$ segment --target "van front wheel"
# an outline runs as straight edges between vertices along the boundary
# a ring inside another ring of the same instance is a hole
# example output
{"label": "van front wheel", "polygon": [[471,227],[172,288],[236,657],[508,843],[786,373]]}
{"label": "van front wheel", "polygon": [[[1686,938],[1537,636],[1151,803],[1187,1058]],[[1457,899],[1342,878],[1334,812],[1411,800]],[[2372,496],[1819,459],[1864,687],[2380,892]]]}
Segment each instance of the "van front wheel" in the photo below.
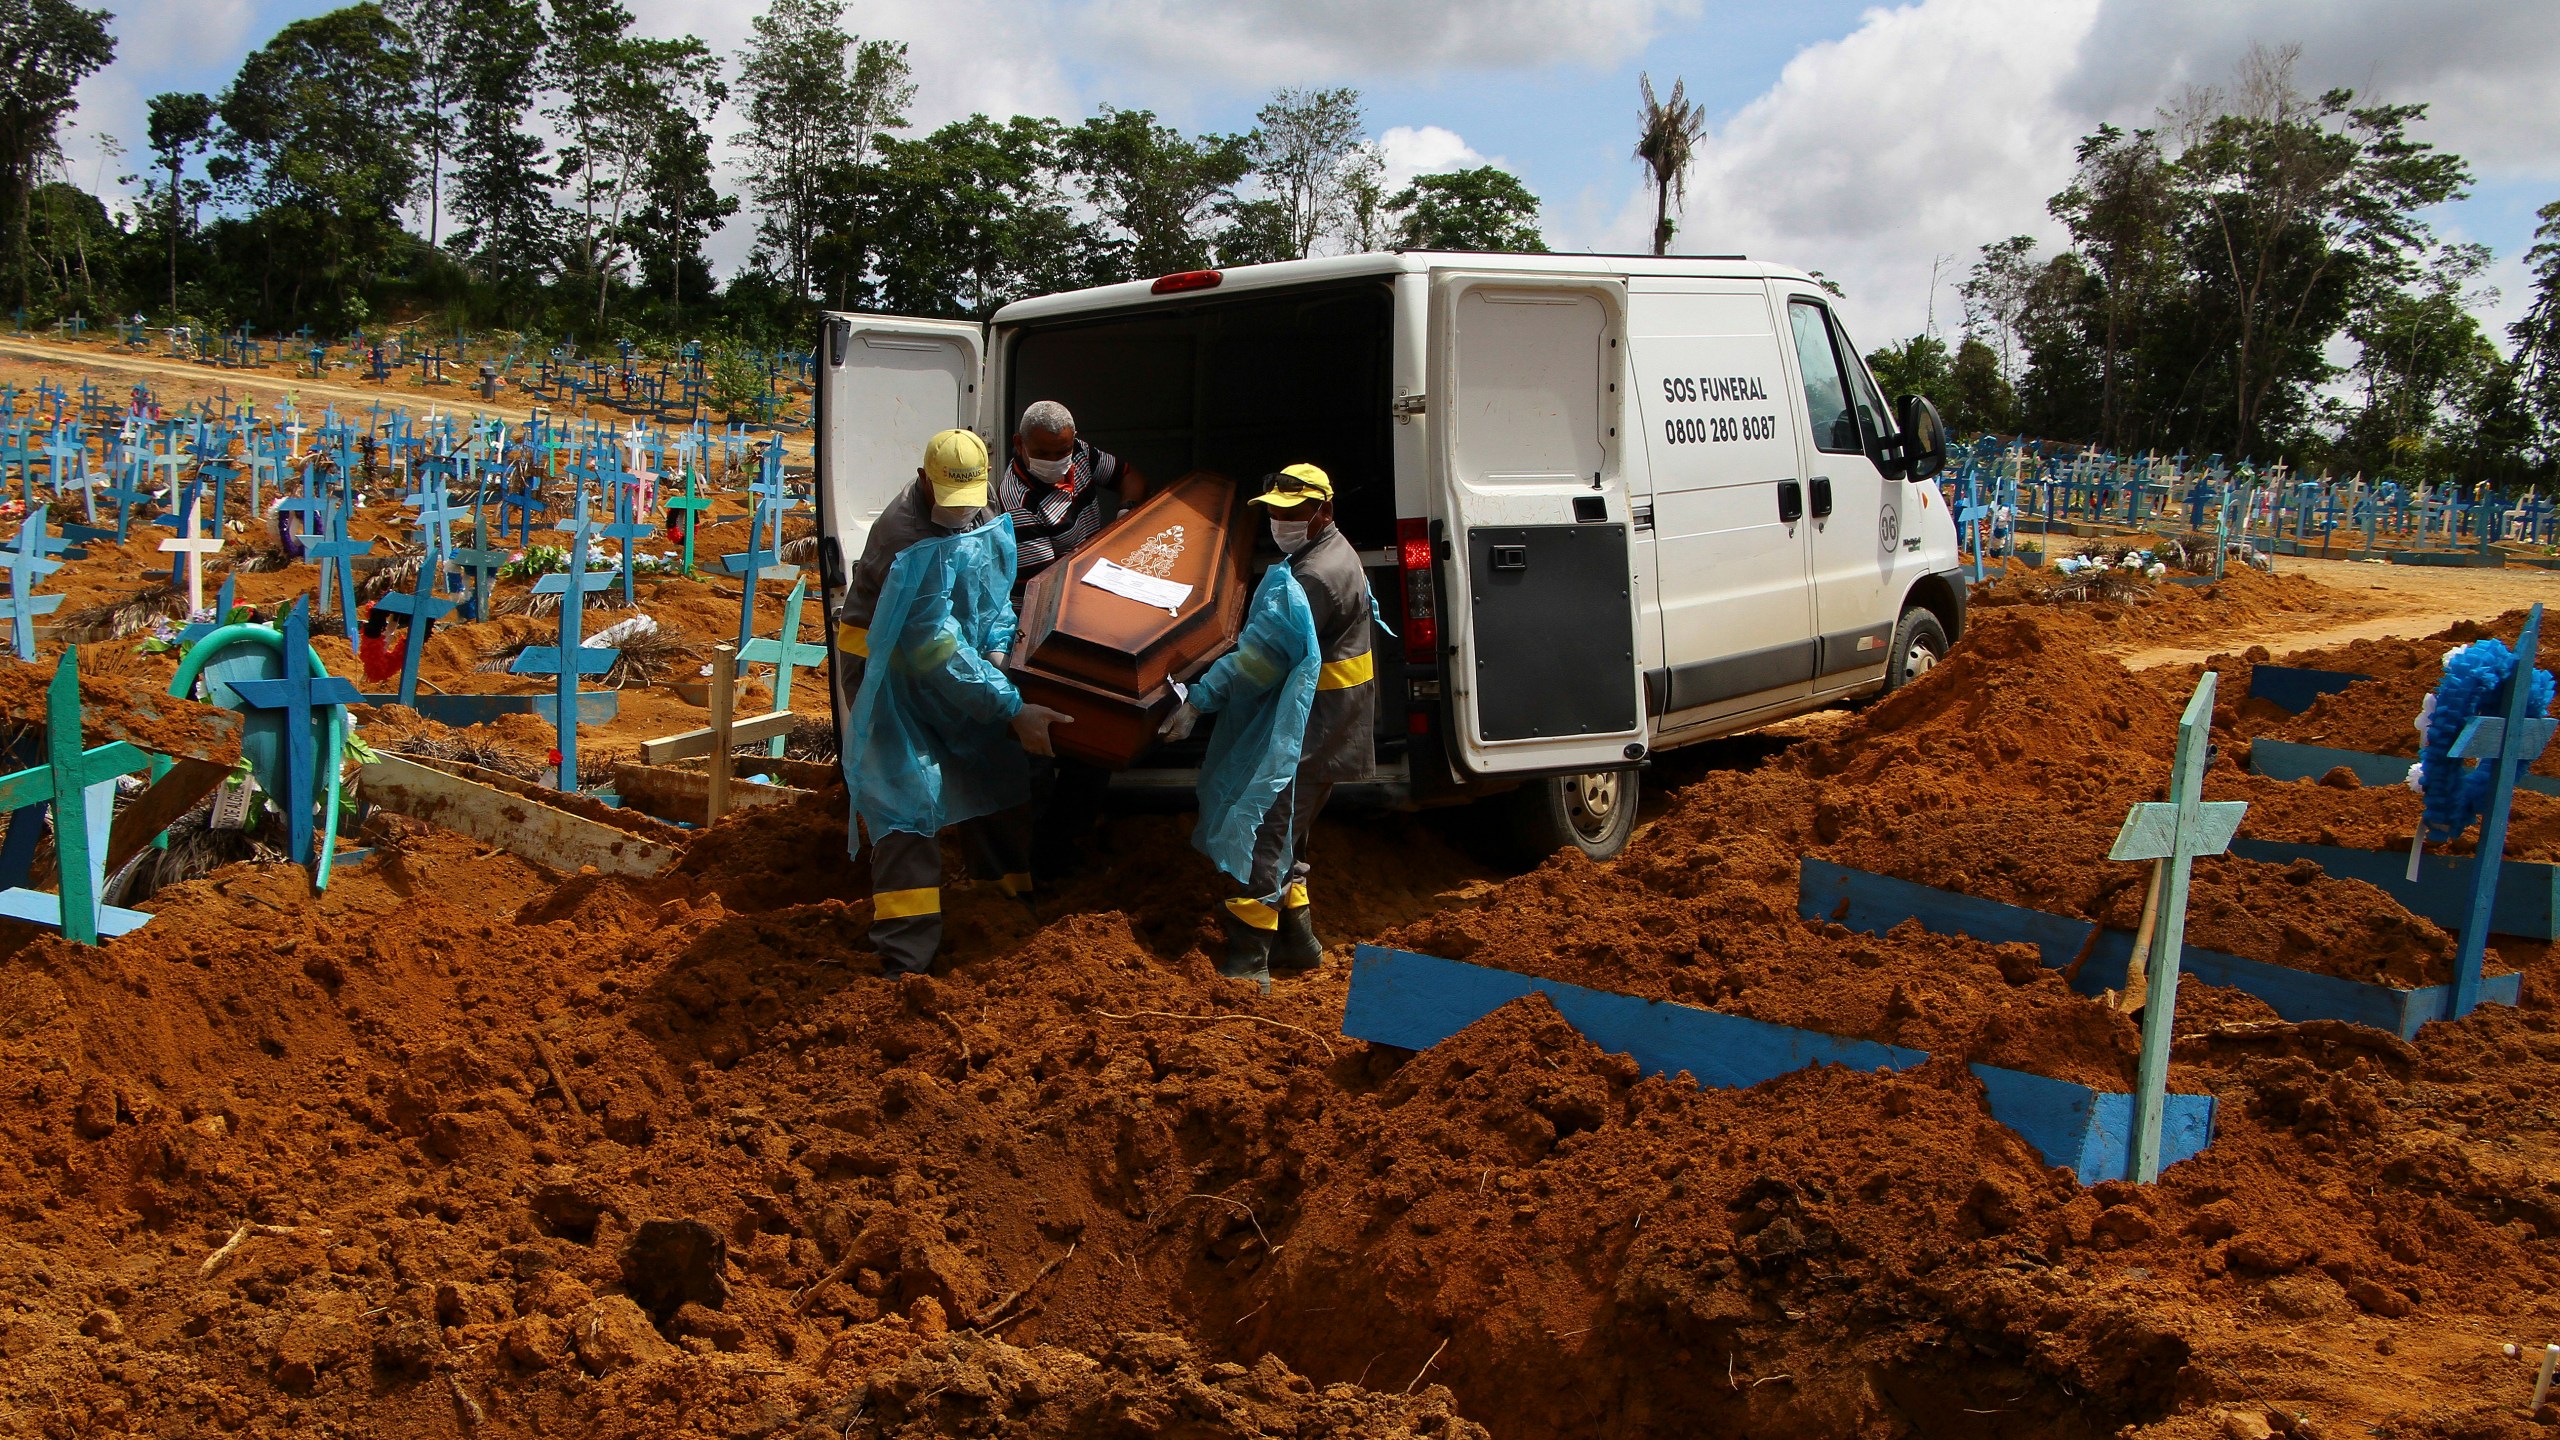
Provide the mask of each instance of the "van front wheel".
{"label": "van front wheel", "polygon": [[1895,629],[1887,678],[1884,693],[1890,693],[1919,678],[1944,658],[1950,646],[1944,628],[1934,613],[1923,607],[1915,606],[1903,613]]}
{"label": "van front wheel", "polygon": [[1638,771],[1610,770],[1538,779],[1527,783],[1511,795],[1513,836],[1524,858],[1534,864],[1567,847],[1577,848],[1593,860],[1610,860],[1622,850],[1634,828],[1639,795]]}

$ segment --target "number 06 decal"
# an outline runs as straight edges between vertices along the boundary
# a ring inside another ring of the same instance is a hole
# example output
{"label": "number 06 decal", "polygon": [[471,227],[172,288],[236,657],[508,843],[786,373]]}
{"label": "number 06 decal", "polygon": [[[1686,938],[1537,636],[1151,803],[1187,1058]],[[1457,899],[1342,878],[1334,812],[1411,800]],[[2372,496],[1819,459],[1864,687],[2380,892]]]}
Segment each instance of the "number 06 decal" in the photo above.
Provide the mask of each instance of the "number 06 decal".
{"label": "number 06 decal", "polygon": [[1889,503],[1882,507],[1879,524],[1879,535],[1881,548],[1888,552],[1895,549],[1900,539],[1900,517],[1897,507]]}

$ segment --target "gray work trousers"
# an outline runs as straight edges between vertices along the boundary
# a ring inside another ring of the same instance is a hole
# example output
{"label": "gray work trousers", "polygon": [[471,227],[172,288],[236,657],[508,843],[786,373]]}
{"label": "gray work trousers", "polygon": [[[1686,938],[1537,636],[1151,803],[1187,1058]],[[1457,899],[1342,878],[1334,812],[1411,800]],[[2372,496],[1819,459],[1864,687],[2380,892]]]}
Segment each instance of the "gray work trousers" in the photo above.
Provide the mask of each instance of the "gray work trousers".
{"label": "gray work trousers", "polygon": [[1311,869],[1309,854],[1314,827],[1334,788],[1330,782],[1314,782],[1295,779],[1276,799],[1254,836],[1251,873],[1245,896],[1282,908],[1296,908],[1309,902],[1306,885]]}
{"label": "gray work trousers", "polygon": [[[869,848],[874,916],[869,935],[890,973],[926,973],[937,955],[943,932],[941,883],[944,863],[940,837],[890,830],[873,836]],[[1029,896],[1030,807],[1025,805],[955,826],[976,874],[995,881],[1010,897]]]}

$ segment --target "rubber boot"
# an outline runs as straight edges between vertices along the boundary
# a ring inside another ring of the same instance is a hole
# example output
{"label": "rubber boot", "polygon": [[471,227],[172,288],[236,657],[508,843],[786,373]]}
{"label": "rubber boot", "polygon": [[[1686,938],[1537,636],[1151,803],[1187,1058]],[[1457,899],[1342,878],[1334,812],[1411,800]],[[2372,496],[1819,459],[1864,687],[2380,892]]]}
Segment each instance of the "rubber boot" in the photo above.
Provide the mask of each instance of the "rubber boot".
{"label": "rubber boot", "polygon": [[1312,905],[1302,904],[1280,910],[1271,968],[1276,971],[1301,972],[1319,967],[1325,953],[1312,922]]}
{"label": "rubber boot", "polygon": [[1219,916],[1227,947],[1217,966],[1220,977],[1255,986],[1261,993],[1268,994],[1270,989],[1270,961],[1275,932],[1258,928],[1222,908]]}

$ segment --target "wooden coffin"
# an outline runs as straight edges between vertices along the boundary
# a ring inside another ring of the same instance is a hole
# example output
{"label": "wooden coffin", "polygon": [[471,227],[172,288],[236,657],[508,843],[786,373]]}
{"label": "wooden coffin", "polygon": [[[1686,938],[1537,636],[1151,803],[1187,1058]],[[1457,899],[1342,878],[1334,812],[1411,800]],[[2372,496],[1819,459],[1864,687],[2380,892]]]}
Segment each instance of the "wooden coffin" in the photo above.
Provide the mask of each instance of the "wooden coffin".
{"label": "wooden coffin", "polygon": [[[1177,704],[1171,682],[1186,680],[1234,643],[1249,593],[1248,567],[1253,537],[1244,488],[1213,472],[1192,472],[1155,493],[1033,581],[1021,601],[1021,634],[1008,666],[1027,701],[1060,710],[1075,720],[1051,731],[1057,750],[1112,768],[1125,768],[1154,745],[1156,728]],[[1188,589],[1156,595],[1157,603],[1122,592],[1156,590],[1167,584]]]}

